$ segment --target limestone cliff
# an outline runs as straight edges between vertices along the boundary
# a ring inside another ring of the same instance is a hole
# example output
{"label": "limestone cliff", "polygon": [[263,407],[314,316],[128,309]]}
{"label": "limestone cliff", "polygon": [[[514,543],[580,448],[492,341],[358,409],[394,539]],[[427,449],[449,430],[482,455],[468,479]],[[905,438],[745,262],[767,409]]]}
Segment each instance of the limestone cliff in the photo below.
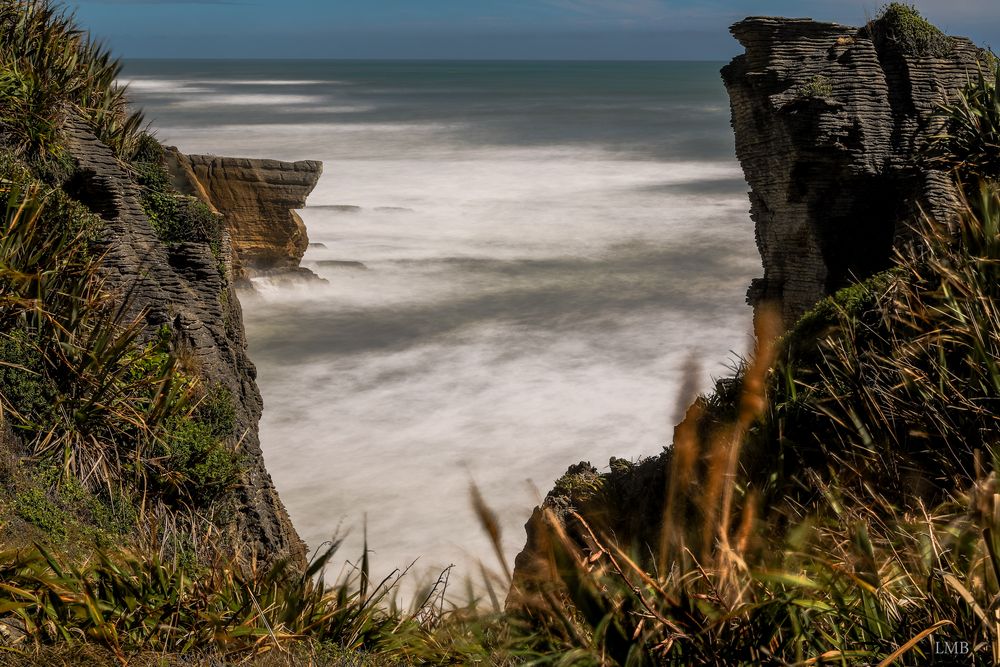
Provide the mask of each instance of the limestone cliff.
{"label": "limestone cliff", "polygon": [[223,215],[232,241],[237,270],[253,275],[277,272],[296,272],[309,243],[305,226],[295,210],[304,207],[322,172],[322,163],[317,161],[284,162],[280,161],[200,155],[186,155],[172,148],[168,153],[168,162],[177,190],[198,197]]}
{"label": "limestone cliff", "polygon": [[[234,398],[236,433],[248,463],[241,483],[231,494],[230,503],[236,520],[226,527],[234,544],[247,548],[266,561],[284,554],[303,561],[304,546],[293,528],[264,465],[257,428],[263,405],[255,382],[256,372],[246,353],[246,341],[239,302],[232,279],[232,264],[221,265],[208,245],[195,243],[166,244],[158,237],[140,203],[140,190],[108,147],[98,140],[84,121],[70,119],[67,129],[69,152],[75,163],[75,176],[63,187],[105,221],[102,242],[110,286],[127,296],[134,314],[144,314],[149,338],[163,327],[169,327],[175,345],[184,351],[205,382],[226,386]],[[220,257],[228,257],[229,238],[224,233]]]}
{"label": "limestone cliff", "polygon": [[956,94],[976,72],[981,51],[965,38],[951,38],[949,51],[934,56],[909,54],[897,41],[881,38],[876,31],[805,19],[747,18],[730,29],[747,51],[722,70],[730,97],[737,154],[750,187],[751,211],[765,276],[754,281],[747,296],[750,303],[776,302],[788,326],[820,299],[856,278],[864,278],[888,266],[893,248],[907,239],[907,223],[920,209],[939,219],[946,219],[955,199],[948,178],[929,169],[921,153],[936,130],[932,117],[938,105]]}

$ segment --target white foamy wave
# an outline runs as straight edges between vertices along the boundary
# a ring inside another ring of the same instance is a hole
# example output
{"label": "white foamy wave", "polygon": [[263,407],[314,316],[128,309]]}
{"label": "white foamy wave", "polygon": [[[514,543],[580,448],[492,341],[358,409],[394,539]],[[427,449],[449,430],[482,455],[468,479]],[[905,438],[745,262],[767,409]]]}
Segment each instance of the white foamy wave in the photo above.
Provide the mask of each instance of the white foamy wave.
{"label": "white foamy wave", "polygon": [[117,85],[126,86],[132,91],[143,93],[197,94],[211,94],[211,88],[205,86],[203,82],[168,79],[145,78],[119,79]]}
{"label": "white foamy wave", "polygon": [[250,79],[230,80],[206,79],[205,82],[214,85],[237,86],[302,86],[325,85],[348,85],[348,82],[333,80],[260,80]]}
{"label": "white foamy wave", "polygon": [[214,94],[178,100],[171,103],[170,107],[191,108],[199,108],[223,106],[284,106],[318,104],[324,100],[323,96],[307,95],[265,94]]}
{"label": "white foamy wave", "polygon": [[[158,134],[189,152],[324,162],[324,174],[302,213],[312,242],[304,262],[329,283],[288,285],[278,279],[254,278],[255,294],[242,296],[251,348],[266,406],[260,429],[267,465],[300,533],[313,547],[330,537],[340,523],[358,528],[366,512],[376,572],[407,565],[418,554],[426,567],[486,559],[490,550],[467,503],[470,476],[502,518],[508,558],[523,544],[522,527],[538,497],[571,464],[585,458],[601,468],[610,456],[653,455],[669,442],[677,393],[689,354],[705,360],[700,386],[709,388],[711,375],[723,375],[729,350],[745,351],[751,311],[743,305],[746,285],[760,271],[740,168],[733,159],[675,159],[665,149],[637,156],[588,135],[566,138],[564,119],[523,106],[521,123],[551,123],[556,131],[506,140],[476,98],[476,115],[434,114],[419,106],[413,117],[447,119],[436,122],[407,122],[407,113],[377,108],[378,120],[344,117],[292,124],[227,122],[227,110],[197,111],[213,93],[194,93]],[[663,132],[662,113],[680,109],[689,117],[723,118],[721,101],[664,97],[661,110],[650,110],[650,131]],[[304,104],[276,83],[274,93],[255,91],[252,96],[304,109],[355,109],[347,95]],[[240,81],[246,72],[221,72],[204,87],[218,86],[226,99],[246,105]],[[364,73],[351,90],[363,89],[356,108],[381,104],[387,84],[365,84]],[[614,123],[614,105],[601,96],[584,98],[580,105]],[[362,550],[359,529],[347,541],[348,554]],[[392,100],[395,104],[428,104],[417,96]],[[296,77],[324,76],[322,70],[289,71]],[[344,261],[362,262],[369,270],[344,270]]]}

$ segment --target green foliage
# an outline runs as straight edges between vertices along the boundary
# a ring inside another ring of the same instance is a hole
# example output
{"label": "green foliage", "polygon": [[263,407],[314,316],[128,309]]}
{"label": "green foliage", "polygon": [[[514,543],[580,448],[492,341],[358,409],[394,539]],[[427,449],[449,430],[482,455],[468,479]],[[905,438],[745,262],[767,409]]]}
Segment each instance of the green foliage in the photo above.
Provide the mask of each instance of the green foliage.
{"label": "green foliage", "polygon": [[588,464],[579,464],[572,467],[561,477],[554,484],[553,494],[581,502],[597,494],[604,487],[604,479]]}
{"label": "green foliage", "polygon": [[0,237],[0,360],[12,365],[0,366],[0,403],[16,427],[24,431],[34,456],[59,462],[61,469],[96,486],[142,488],[152,462],[145,450],[187,413],[198,383],[179,372],[164,340],[140,346],[141,320],[125,320],[125,305],[116,302],[104,291],[99,272],[99,259],[91,255],[88,232],[94,217],[67,217],[65,205],[50,215],[47,203],[55,194],[47,194],[37,187],[8,186],[0,195],[7,208],[5,219],[6,234]]}
{"label": "green foliage", "polygon": [[72,15],[50,0],[4,0],[0,5],[0,125],[10,146],[22,156],[45,163],[60,159],[64,147],[63,124],[68,115],[77,114],[89,122],[98,138],[113,149],[120,158],[128,161],[136,149],[143,123],[142,113],[129,111],[124,88],[116,84],[121,67],[106,48],[91,39],[77,28]]}
{"label": "green foliage", "polygon": [[88,490],[76,477],[65,477],[60,469],[43,462],[22,461],[12,490],[11,507],[15,515],[39,529],[47,543],[64,546],[74,541],[100,546],[119,545],[122,536],[134,531],[138,519],[134,500],[104,489]]}
{"label": "green foliage", "polygon": [[918,56],[945,57],[955,48],[952,39],[935,27],[922,16],[915,6],[899,2],[892,2],[883,7],[877,19],[868,24],[867,29],[870,35],[877,41],[895,44],[906,54]]}
{"label": "green foliage", "polygon": [[833,89],[832,84],[828,78],[822,75],[818,75],[811,78],[808,82],[798,89],[797,94],[799,98],[828,98],[833,96]]}
{"label": "green foliage", "polygon": [[813,345],[817,335],[832,327],[838,326],[844,318],[851,320],[863,320],[870,313],[877,311],[887,295],[902,277],[903,273],[899,268],[893,268],[877,274],[863,281],[843,288],[831,296],[822,300],[801,317],[786,336],[786,340],[793,345],[800,344]]}
{"label": "green foliage", "polygon": [[13,506],[15,512],[26,521],[34,525],[55,540],[61,540],[65,538],[67,525],[70,519],[69,515],[51,500],[46,490],[40,486],[32,486],[15,496]]}
{"label": "green foliage", "polygon": [[930,148],[931,157],[939,165],[949,170],[956,170],[961,180],[972,183],[981,178],[1000,179],[1000,64],[994,63],[985,69],[980,69],[976,78],[960,93],[957,101],[942,107],[943,126]]}
{"label": "green foliage", "polygon": [[176,418],[167,424],[153,452],[159,472],[157,479],[160,485],[182,496],[200,502],[211,500],[238,483],[245,465],[243,458],[239,453],[228,448],[212,424],[185,418]]}
{"label": "green foliage", "polygon": [[342,656],[352,664],[393,665],[401,655],[398,664],[423,663],[413,652],[433,643],[419,619],[428,602],[407,613],[387,608],[387,597],[399,581],[397,576],[372,586],[366,568],[349,569],[332,585],[324,583],[323,571],[340,543],[333,543],[301,574],[281,563],[269,569],[247,569],[234,562],[221,559],[195,579],[181,567],[154,554],[101,555],[82,567],[68,567],[42,548],[0,552],[0,619],[23,627],[30,644],[20,646],[27,656],[54,642],[71,645],[90,643],[106,646],[119,662],[126,665],[132,656],[146,652],[169,656],[224,656],[226,664],[273,651],[295,650],[306,640],[316,649],[305,652],[321,659]]}
{"label": "green foliage", "polygon": [[18,330],[0,333],[0,390],[8,406],[8,410],[16,411],[16,420],[20,426],[35,430],[55,419],[54,406],[57,399],[57,390],[55,385],[45,374],[44,359],[36,344],[28,340],[26,333]]}
{"label": "green foliage", "polygon": [[139,148],[131,165],[137,181],[142,187],[142,205],[154,228],[160,238],[170,245],[187,242],[204,243],[209,245],[215,255],[220,257],[222,237],[224,228],[222,218],[197,198],[180,194],[173,187],[165,163],[165,155],[162,146],[151,136],[147,134],[141,138]]}

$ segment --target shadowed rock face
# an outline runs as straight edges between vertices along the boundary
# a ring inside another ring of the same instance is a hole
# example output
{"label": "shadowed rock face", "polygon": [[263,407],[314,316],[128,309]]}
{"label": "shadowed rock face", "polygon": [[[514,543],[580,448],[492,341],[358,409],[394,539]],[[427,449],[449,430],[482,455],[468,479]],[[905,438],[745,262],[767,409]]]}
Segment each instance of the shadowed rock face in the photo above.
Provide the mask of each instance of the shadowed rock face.
{"label": "shadowed rock face", "polygon": [[284,162],[280,161],[183,154],[171,149],[168,153],[168,164],[174,177],[174,185],[182,192],[199,197],[223,215],[232,240],[238,267],[250,275],[277,272],[296,271],[309,243],[305,226],[295,210],[304,207],[322,172],[322,163],[317,161]]}
{"label": "shadowed rock face", "polygon": [[[102,242],[105,257],[103,263],[109,286],[129,296],[129,305],[134,315],[145,314],[147,336],[152,339],[163,324],[172,328],[175,343],[190,353],[192,364],[208,384],[223,384],[233,395],[240,449],[247,455],[248,465],[242,484],[232,491],[228,499],[236,517],[224,539],[239,549],[254,553],[266,562],[287,555],[304,568],[306,549],[292,525],[264,465],[257,428],[263,404],[255,382],[256,370],[246,354],[246,342],[241,309],[233,283],[233,264],[224,260],[225,276],[207,244],[184,243],[169,247],[158,238],[140,204],[140,192],[106,144],[101,143],[83,121],[71,118],[67,127],[69,150],[76,164],[76,174],[67,187],[71,194],[105,220]],[[222,257],[231,257],[231,239],[224,233]]]}
{"label": "shadowed rock face", "polygon": [[889,266],[893,249],[908,240],[908,222],[922,210],[939,220],[948,221],[957,203],[948,177],[929,168],[921,154],[936,130],[933,115],[938,105],[955,95],[976,71],[981,51],[967,39],[954,38],[951,53],[941,58],[905,54],[895,42],[871,39],[866,30],[805,19],[748,18],[730,29],[747,51],[721,71],[730,96],[737,154],[751,188],[751,211],[765,275],[752,283],[747,300],[755,306],[768,301],[777,304],[786,325],[790,325],[816,302],[856,278],[861,279]]}

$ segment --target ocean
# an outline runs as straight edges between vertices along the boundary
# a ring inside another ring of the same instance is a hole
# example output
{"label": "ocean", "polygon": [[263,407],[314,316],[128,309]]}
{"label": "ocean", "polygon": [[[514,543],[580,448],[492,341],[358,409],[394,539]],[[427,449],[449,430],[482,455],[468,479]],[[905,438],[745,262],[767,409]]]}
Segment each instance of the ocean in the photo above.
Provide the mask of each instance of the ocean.
{"label": "ocean", "polygon": [[[752,313],[744,302],[747,283],[761,272],[742,174],[735,159],[727,98],[718,71],[722,63],[223,61],[127,61],[123,77],[162,141],[186,152],[324,162],[324,175],[302,213],[312,242],[303,264],[330,282],[285,287],[263,278],[242,299],[250,344],[265,405],[260,433],[267,466],[296,527],[312,549],[346,533],[341,559],[358,559],[366,532],[375,574],[410,566],[424,574],[454,564],[458,575],[474,575],[477,560],[495,568],[491,550],[468,501],[473,482],[501,519],[505,556],[510,562],[525,540],[523,525],[534,506],[570,464],[586,460],[605,470],[611,456],[634,459],[656,454],[670,442],[687,368],[695,367],[700,389],[708,389],[748,347]],[[367,270],[321,261],[361,262]]]}

